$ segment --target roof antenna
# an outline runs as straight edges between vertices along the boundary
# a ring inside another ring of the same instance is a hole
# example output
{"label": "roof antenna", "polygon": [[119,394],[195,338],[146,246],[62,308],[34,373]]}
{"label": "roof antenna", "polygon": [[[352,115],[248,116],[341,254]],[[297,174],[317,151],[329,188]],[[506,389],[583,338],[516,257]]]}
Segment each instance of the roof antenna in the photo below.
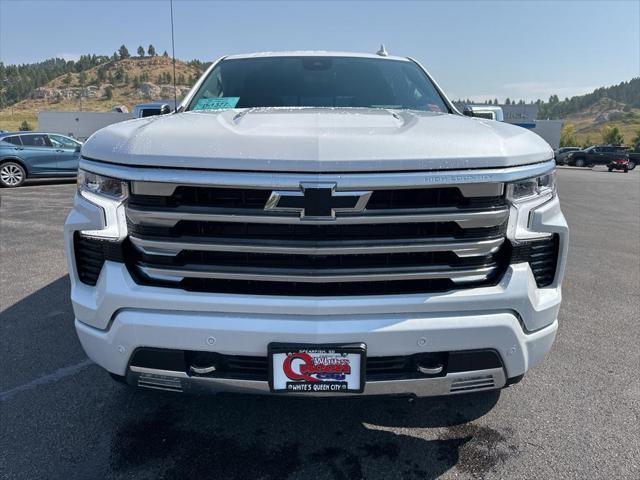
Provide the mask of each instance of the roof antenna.
{"label": "roof antenna", "polygon": [[378,55],[383,57],[387,57],[388,55],[388,53],[385,48],[384,44],[381,44],[380,49],[375,53]]}
{"label": "roof antenna", "polygon": [[177,98],[176,75],[176,65],[175,54],[174,31],[173,8],[173,0],[170,0],[171,24],[171,35],[172,51],[173,73],[174,98],[174,112],[177,112],[178,105],[177,104]]}

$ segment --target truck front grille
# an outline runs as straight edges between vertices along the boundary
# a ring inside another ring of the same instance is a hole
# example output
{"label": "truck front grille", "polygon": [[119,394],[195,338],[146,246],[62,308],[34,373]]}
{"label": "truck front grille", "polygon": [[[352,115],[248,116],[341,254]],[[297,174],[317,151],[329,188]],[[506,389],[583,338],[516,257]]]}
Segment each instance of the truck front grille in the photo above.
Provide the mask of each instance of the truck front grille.
{"label": "truck front grille", "polygon": [[265,295],[367,295],[439,291],[495,284],[509,262],[509,246],[505,239],[508,210],[503,194],[503,184],[474,184],[465,188],[441,186],[372,189],[366,209],[358,212],[336,213],[335,219],[301,218],[299,213],[264,209],[273,189],[218,186],[214,187],[181,185],[144,186],[144,182],[136,182],[127,206],[130,250],[126,256],[128,267],[139,283],[197,291]]}

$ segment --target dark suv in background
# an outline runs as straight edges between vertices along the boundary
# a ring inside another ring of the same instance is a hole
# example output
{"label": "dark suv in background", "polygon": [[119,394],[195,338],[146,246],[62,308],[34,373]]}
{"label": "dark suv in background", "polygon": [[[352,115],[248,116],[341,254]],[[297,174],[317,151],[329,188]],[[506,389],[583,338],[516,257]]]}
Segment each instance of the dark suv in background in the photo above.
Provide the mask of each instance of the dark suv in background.
{"label": "dark suv in background", "polygon": [[554,151],[555,160],[557,165],[562,165],[566,164],[569,156],[574,152],[581,150],[579,147],[562,147],[555,150]]}
{"label": "dark suv in background", "polygon": [[566,159],[566,164],[579,167],[592,167],[596,165],[608,165],[615,161],[622,160],[628,160],[629,158],[625,146],[605,145],[594,145],[583,150],[573,151]]}
{"label": "dark suv in background", "polygon": [[7,187],[18,187],[28,178],[61,177],[75,177],[77,173],[81,143],[71,138],[58,134],[53,134],[29,132],[0,133],[0,186]]}

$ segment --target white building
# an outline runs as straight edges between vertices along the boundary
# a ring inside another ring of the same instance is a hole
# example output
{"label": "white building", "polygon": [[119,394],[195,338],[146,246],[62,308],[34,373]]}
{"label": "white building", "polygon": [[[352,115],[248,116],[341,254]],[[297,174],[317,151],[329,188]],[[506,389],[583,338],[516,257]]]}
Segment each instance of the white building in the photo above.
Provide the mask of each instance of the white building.
{"label": "white building", "polygon": [[77,140],[84,141],[96,131],[111,124],[132,119],[131,113],[109,112],[101,112],[73,111],[69,112],[61,111],[42,111],[38,113],[38,130],[44,132],[61,134],[71,136]]}
{"label": "white building", "polygon": [[[539,135],[548,142],[553,149],[559,148],[560,136],[563,120],[543,120],[537,119],[539,108],[537,104],[511,104],[509,105],[499,105],[502,109],[503,113],[504,122],[509,123],[525,128],[529,129]],[[456,102],[455,106],[462,112],[465,104]]]}

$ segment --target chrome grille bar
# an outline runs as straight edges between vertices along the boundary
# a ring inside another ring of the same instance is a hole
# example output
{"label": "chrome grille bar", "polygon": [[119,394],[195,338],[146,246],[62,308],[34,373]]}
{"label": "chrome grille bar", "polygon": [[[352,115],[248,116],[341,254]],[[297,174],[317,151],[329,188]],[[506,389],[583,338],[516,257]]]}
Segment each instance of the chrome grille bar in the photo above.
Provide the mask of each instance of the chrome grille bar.
{"label": "chrome grille bar", "polygon": [[263,213],[248,214],[228,209],[220,209],[201,207],[156,209],[135,207],[129,206],[127,210],[127,216],[130,222],[140,225],[172,227],[181,221],[216,222],[230,222],[276,224],[300,224],[319,225],[342,224],[381,224],[406,223],[454,222],[463,228],[493,227],[503,224],[509,216],[507,207],[488,210],[466,210],[457,208],[432,210],[424,209],[410,211],[398,211],[388,210],[383,214],[373,214],[365,212],[360,215],[343,215],[331,220],[305,219],[301,221],[300,216],[284,215],[267,215]]}
{"label": "chrome grille bar", "polygon": [[[155,182],[132,182],[132,192],[137,195],[160,196],[172,196],[178,187],[183,186],[211,188],[250,188],[258,190],[280,190],[285,186],[293,191],[298,191],[299,183],[305,183],[305,178],[310,182],[317,182],[318,176],[296,176],[295,182],[281,183],[274,183],[272,176],[269,185],[265,185],[264,180],[258,185],[242,182],[235,182],[230,178],[217,185],[212,185],[193,183]],[[499,196],[504,193],[504,185],[500,183],[470,183],[466,184],[455,184],[463,196],[468,198],[473,197],[488,197]],[[415,188],[441,188],[447,185],[439,184],[432,184],[418,185],[411,183],[394,185],[392,189]],[[383,183],[371,184],[370,188],[381,190],[390,188]],[[343,188],[337,191],[351,191]],[[328,175],[321,178],[329,178]],[[332,183],[328,179],[326,183]],[[340,185],[345,183],[341,180]]]}
{"label": "chrome grille bar", "polygon": [[345,255],[397,253],[432,252],[453,251],[459,258],[494,254],[504,242],[503,237],[488,240],[458,241],[451,239],[447,239],[436,241],[406,239],[377,241],[370,240],[358,241],[317,241],[313,242],[295,241],[275,241],[267,242],[263,240],[229,239],[216,239],[204,240],[198,237],[183,239],[179,238],[163,239],[142,238],[131,235],[130,240],[140,251],[148,255],[157,255],[174,256],[185,250],[194,251],[208,251],[302,255]]}
{"label": "chrome grille bar", "polygon": [[496,265],[471,268],[458,268],[442,266],[391,268],[328,269],[258,268],[191,265],[177,268],[146,265],[142,264],[137,266],[143,274],[153,279],[178,282],[185,278],[241,280],[276,282],[334,283],[351,282],[370,282],[408,280],[441,279],[450,279],[457,283],[472,282],[486,279],[497,267]]}

